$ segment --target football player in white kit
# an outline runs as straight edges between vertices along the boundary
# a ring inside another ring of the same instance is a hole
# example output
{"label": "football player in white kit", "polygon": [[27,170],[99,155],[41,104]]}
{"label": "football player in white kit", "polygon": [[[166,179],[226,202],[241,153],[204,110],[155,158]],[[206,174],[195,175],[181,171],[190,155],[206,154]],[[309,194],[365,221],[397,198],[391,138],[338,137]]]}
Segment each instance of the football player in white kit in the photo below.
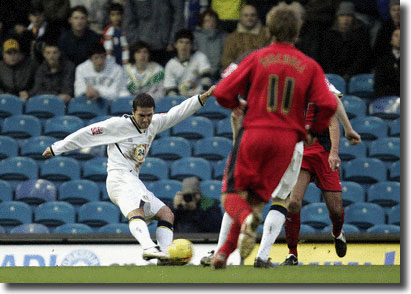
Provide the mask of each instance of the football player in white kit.
{"label": "football player in white kit", "polygon": [[[92,124],[76,131],[65,138],[54,143],[44,151],[43,155],[45,159],[76,149],[108,144],[107,151],[108,157],[106,186],[110,200],[119,207],[123,215],[127,217],[131,234],[137,239],[143,249],[143,259],[147,260],[154,259],[167,262],[168,258],[167,249],[173,239],[173,226],[174,216],[171,210],[164,203],[148,190],[139,178],[139,173],[153,140],[158,133],[172,127],[192,115],[201,108],[212,94],[215,87],[211,86],[207,92],[194,96],[171,108],[167,113],[155,114],[155,103],[153,98],[146,93],[139,94],[134,98],[132,108],[132,115],[124,115],[120,117],[113,117],[103,121]],[[158,226],[156,232],[157,245],[151,239],[145,219],[158,219]]]}

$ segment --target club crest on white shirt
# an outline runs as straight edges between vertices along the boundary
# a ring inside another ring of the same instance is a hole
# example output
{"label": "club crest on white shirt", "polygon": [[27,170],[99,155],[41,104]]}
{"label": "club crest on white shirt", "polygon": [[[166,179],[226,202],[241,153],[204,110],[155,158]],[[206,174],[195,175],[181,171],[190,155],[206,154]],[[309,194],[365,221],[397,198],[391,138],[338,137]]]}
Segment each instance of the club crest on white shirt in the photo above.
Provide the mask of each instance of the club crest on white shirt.
{"label": "club crest on white shirt", "polygon": [[138,162],[142,163],[144,161],[146,153],[147,148],[147,144],[140,144],[139,146],[138,144],[135,150],[135,157]]}

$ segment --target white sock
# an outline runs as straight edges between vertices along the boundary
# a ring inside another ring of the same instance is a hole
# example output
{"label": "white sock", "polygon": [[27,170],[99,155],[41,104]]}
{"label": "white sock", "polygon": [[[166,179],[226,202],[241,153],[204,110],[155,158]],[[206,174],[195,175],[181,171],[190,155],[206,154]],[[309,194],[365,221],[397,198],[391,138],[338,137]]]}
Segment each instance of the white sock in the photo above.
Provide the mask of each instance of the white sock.
{"label": "white sock", "polygon": [[162,226],[158,226],[156,230],[156,234],[157,242],[160,247],[161,251],[166,252],[169,245],[172,243],[173,239],[173,232],[170,228]]}
{"label": "white sock", "polygon": [[223,216],[218,241],[217,248],[216,246],[215,252],[217,252],[222,246],[225,242],[230,229],[232,223],[232,219],[228,214],[226,211]]}
{"label": "white sock", "polygon": [[144,220],[138,219],[134,219],[129,222],[129,228],[131,233],[138,242],[139,242],[143,249],[146,249],[152,247],[157,245],[151,240],[151,239],[149,231],[147,225]]}
{"label": "white sock", "polygon": [[269,257],[270,252],[273,245],[281,231],[283,225],[285,221],[285,215],[277,210],[270,210],[266,217],[264,222],[263,233],[258,252],[256,256],[262,259],[262,260],[267,261]]}

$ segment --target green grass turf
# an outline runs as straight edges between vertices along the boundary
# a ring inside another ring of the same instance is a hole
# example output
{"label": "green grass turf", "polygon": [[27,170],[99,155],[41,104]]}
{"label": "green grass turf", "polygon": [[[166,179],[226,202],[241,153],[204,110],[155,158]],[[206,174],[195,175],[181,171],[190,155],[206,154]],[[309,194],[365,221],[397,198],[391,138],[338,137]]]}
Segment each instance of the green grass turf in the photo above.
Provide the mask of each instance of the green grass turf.
{"label": "green grass turf", "polygon": [[286,267],[280,266],[270,269],[257,269],[250,266],[230,266],[224,270],[215,270],[198,266],[141,266],[93,267],[18,267],[0,268],[0,282],[5,283],[400,283],[400,266],[326,266],[309,265],[305,266],[290,266]]}

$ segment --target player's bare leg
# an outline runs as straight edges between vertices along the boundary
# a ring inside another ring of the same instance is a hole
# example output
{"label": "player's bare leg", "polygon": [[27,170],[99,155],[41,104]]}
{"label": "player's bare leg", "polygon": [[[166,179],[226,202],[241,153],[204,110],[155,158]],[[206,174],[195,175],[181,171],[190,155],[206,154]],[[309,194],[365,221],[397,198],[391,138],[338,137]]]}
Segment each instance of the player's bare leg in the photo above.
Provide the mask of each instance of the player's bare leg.
{"label": "player's bare leg", "polygon": [[323,195],[328,209],[330,218],[332,222],[332,235],[334,239],[336,252],[339,257],[345,257],[347,249],[347,244],[344,233],[342,229],[344,222],[344,210],[342,202],[342,192],[336,191],[323,191]]}

